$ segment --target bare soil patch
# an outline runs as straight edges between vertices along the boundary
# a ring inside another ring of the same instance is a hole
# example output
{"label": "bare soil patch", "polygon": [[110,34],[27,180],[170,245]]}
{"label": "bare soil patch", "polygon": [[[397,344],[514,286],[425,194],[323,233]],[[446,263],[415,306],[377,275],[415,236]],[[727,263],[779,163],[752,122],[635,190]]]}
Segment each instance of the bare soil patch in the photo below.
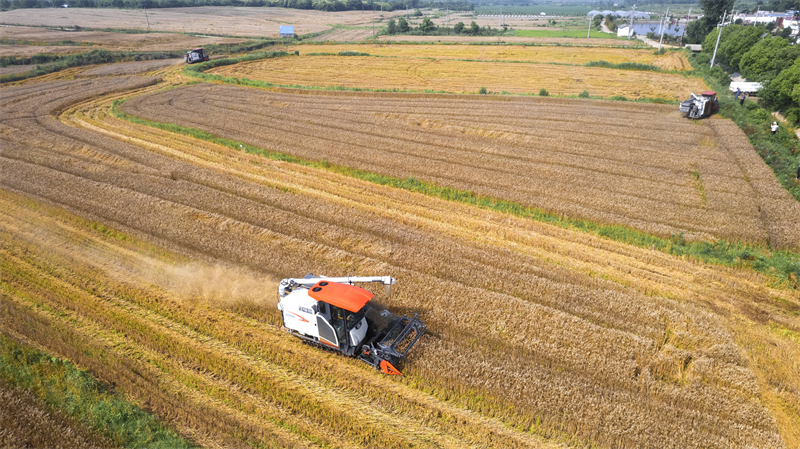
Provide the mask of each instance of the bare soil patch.
{"label": "bare soil patch", "polygon": [[35,64],[28,65],[16,65],[5,67],[0,67],[0,75],[7,75],[14,74],[23,73],[35,68]]}
{"label": "bare soil patch", "polygon": [[141,74],[162,68],[184,63],[182,59],[166,59],[164,60],[138,61],[119,63],[104,65],[82,72],[80,76],[113,76]]}
{"label": "bare soil patch", "polygon": [[101,48],[110,50],[151,51],[181,50],[204,46],[210,44],[231,44],[245,42],[246,39],[237,38],[203,37],[172,33],[153,33],[131,34],[110,32],[88,31],[73,31],[57,30],[39,27],[15,26],[2,27],[3,36],[8,39],[22,40],[39,43],[49,43],[67,40],[95,45],[85,47],[81,46],[61,47],[45,46],[2,46],[5,55],[6,47],[12,52],[14,47],[25,47],[36,53],[52,52],[57,53],[86,51],[96,48]]}
{"label": "bare soil patch", "polygon": [[53,46],[19,45],[0,45],[0,55],[4,56],[23,57],[28,57],[36,54],[40,54],[44,53],[49,54],[69,54],[80,53],[90,51],[93,47],[83,46]]}
{"label": "bare soil patch", "polygon": [[[373,36],[373,30],[371,29],[342,29],[329,32],[312,39],[314,41],[361,41]],[[381,29],[376,26],[375,31],[377,32]]]}
{"label": "bare soil patch", "polygon": [[[223,35],[277,37],[280,25],[294,25],[296,33],[301,35],[331,29],[330,24],[339,24],[355,26],[371,23],[371,12],[352,11],[338,12],[330,12],[264,7],[199,7],[195,8],[167,8],[148,10],[150,30]],[[147,29],[147,22],[143,10],[77,8],[73,9],[19,9],[0,13],[0,22],[10,24],[68,27],[77,26],[95,28],[124,28]],[[394,13],[383,13],[386,18]]]}

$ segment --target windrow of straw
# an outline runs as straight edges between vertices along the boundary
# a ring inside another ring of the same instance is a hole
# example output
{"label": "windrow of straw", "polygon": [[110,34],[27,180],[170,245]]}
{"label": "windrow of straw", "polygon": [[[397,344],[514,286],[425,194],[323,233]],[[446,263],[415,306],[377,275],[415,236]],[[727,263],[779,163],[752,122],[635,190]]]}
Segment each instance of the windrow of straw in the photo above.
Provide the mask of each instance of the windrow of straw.
{"label": "windrow of straw", "polygon": [[[739,345],[742,334],[727,318],[749,320],[764,329],[763,314],[787,329],[795,329],[789,316],[797,301],[789,292],[768,288],[766,279],[749,271],[715,268],[567,230],[373,184],[325,171],[266,159],[115,119],[104,110],[70,113],[70,126],[47,117],[47,99],[64,108],[58,98],[65,85],[56,84],[25,92],[10,91],[1,103],[5,136],[0,164],[3,187],[77,212],[122,230],[95,234],[69,222],[46,223],[39,203],[22,207],[19,196],[5,193],[3,226],[5,263],[14,276],[2,305],[16,318],[5,324],[45,345],[50,339],[72,343],[52,346],[112,379],[118,369],[123,387],[141,399],[152,393],[158,413],[220,445],[250,442],[272,445],[529,447],[543,444],[527,432],[613,446],[705,447],[710,445],[780,447],[789,431],[773,406],[762,375],[769,367],[753,364]],[[303,347],[277,329],[279,322],[275,309],[223,311],[211,304],[191,302],[184,294],[121,278],[116,259],[136,258],[137,249],[110,235],[135,236],[198,260],[218,259],[279,279],[309,272],[328,275],[389,273],[399,280],[392,298],[381,298],[394,312],[420,312],[431,330],[410,354],[404,382],[382,377],[363,364]],[[75,81],[65,86],[84,89],[82,99],[108,92],[101,85]],[[25,221],[59,231],[40,245],[41,233],[26,230]],[[770,378],[795,386],[792,368],[780,367]],[[782,354],[797,354],[797,348],[773,335]],[[792,389],[783,390],[781,400],[797,401]],[[688,174],[687,189],[694,191],[697,180]],[[36,108],[43,113],[38,121],[27,119]],[[134,372],[148,380],[137,383]]]}

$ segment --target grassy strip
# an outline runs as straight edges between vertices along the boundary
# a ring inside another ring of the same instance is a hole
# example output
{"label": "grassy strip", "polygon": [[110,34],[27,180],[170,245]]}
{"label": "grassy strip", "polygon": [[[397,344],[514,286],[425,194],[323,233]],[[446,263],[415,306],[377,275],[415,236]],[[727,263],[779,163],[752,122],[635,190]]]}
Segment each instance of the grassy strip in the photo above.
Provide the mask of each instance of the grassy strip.
{"label": "grassy strip", "polygon": [[0,45],[10,45],[33,46],[92,46],[97,44],[88,42],[77,42],[67,39],[55,42],[51,42],[33,41],[22,39],[18,39],[0,38]]}
{"label": "grassy strip", "polygon": [[612,63],[602,60],[597,61],[591,61],[585,64],[586,67],[594,67],[609,68],[623,70],[649,71],[660,72],[667,72],[684,73],[682,72],[663,70],[655,65],[631,62],[616,63]]}
{"label": "grassy strip", "polygon": [[0,378],[14,387],[27,390],[47,403],[108,437],[112,441],[126,448],[190,448],[191,444],[157,421],[155,417],[111,391],[87,373],[76,368],[65,360],[60,360],[33,348],[21,344],[0,333]]}
{"label": "grassy strip", "polygon": [[183,52],[113,52],[106,50],[95,49],[89,52],[69,55],[54,55],[42,54],[27,58],[13,58],[0,60],[0,64],[14,65],[39,64],[42,58],[51,60],[55,62],[44,66],[37,66],[28,72],[0,76],[0,84],[17,81],[47,74],[74,67],[97,64],[127,61],[138,61],[177,58],[183,57]]}
{"label": "grassy strip", "polygon": [[796,200],[800,201],[800,182],[795,180],[800,152],[800,142],[793,130],[785,124],[781,124],[776,134],[772,135],[768,124],[777,120],[772,117],[771,112],[753,101],[746,101],[741,106],[728,87],[731,79],[718,67],[710,69],[708,55],[689,55],[689,61],[695,69],[694,71],[703,76],[707,85],[717,92],[720,104],[719,114],[723,117],[731,119],[742,129],[757,152],[774,173],[779,182]]}
{"label": "grassy strip", "polygon": [[722,240],[715,242],[685,242],[682,235],[674,235],[667,239],[648,234],[625,226],[602,224],[590,221],[570,218],[547,212],[539,208],[529,207],[510,201],[478,195],[472,192],[438,185],[411,177],[403,179],[330,163],[324,160],[308,160],[284,153],[267,150],[230,139],[219,137],[201,130],[169,123],[156,122],[132,116],[122,111],[119,106],[126,100],[114,100],[111,112],[116,117],[134,123],[189,136],[248,153],[260,155],[272,160],[282,161],[324,170],[378,184],[407,190],[450,201],[454,201],[555,225],[564,228],[586,232],[616,241],[641,247],[655,249],[675,256],[688,256],[700,261],[719,265],[748,268],[774,277],[782,284],[788,285],[800,279],[800,254],[787,251],[774,251],[741,243]]}
{"label": "grassy strip", "polygon": [[[546,37],[555,38],[559,37],[570,38],[586,38],[587,31],[583,30],[516,30],[516,36],[521,37]],[[606,33],[599,31],[591,30],[590,34],[590,38],[596,38],[614,40],[627,40],[627,38],[623,38],[617,37],[615,33]]]}

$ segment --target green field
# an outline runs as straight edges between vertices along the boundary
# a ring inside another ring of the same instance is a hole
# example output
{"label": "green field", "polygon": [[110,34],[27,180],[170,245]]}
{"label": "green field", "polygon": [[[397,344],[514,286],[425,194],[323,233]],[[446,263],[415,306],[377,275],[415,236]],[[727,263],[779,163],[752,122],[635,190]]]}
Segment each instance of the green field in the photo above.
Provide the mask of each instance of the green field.
{"label": "green field", "polygon": [[[516,36],[527,37],[558,37],[581,38],[587,38],[587,29],[582,30],[516,30]],[[591,30],[590,38],[595,38],[617,39],[616,34],[605,33],[595,30]]]}
{"label": "green field", "polygon": [[475,11],[478,14],[498,14],[502,11],[505,14],[524,14],[537,15],[542,12],[544,12],[549,15],[567,15],[574,16],[581,15],[585,16],[593,8],[586,6],[575,6],[545,5],[523,6],[506,6],[493,5],[489,6],[476,6]]}

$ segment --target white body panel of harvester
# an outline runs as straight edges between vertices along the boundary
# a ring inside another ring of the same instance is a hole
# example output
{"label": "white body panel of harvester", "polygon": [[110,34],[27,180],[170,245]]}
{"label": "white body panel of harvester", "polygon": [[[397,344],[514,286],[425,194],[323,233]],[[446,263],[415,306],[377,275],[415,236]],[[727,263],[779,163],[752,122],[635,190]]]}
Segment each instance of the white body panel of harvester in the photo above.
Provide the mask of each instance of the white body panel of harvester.
{"label": "white body panel of harvester", "polygon": [[308,290],[304,289],[299,289],[292,292],[280,301],[278,308],[282,311],[284,323],[287,328],[308,336],[318,338],[319,334],[315,310],[317,310],[318,302],[308,295]]}

